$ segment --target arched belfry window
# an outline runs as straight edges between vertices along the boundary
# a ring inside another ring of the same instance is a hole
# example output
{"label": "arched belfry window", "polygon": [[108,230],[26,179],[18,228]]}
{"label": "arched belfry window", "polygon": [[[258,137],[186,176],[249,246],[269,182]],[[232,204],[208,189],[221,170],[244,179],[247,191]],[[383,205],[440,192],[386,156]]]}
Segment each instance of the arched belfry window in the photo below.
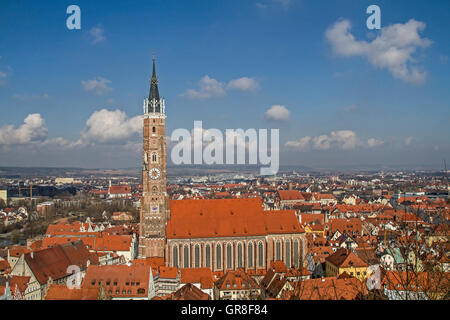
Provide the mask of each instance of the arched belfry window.
{"label": "arched belfry window", "polygon": [[157,163],[158,161],[158,156],[156,152],[153,152],[151,156],[151,159],[152,163]]}
{"label": "arched belfry window", "polygon": [[156,133],[156,127],[153,126],[152,128],[152,132],[155,133]]}

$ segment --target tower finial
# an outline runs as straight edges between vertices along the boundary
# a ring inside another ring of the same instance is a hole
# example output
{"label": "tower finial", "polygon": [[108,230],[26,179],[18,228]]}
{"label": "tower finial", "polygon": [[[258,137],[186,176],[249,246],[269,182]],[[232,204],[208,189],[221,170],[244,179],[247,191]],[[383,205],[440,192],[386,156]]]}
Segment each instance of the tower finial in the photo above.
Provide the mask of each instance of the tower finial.
{"label": "tower finial", "polygon": [[156,99],[156,101],[160,101],[159,100],[158,82],[156,74],[155,61],[155,53],[153,50],[153,65],[152,76],[150,82],[151,84],[149,96],[149,100],[152,101],[152,99]]}

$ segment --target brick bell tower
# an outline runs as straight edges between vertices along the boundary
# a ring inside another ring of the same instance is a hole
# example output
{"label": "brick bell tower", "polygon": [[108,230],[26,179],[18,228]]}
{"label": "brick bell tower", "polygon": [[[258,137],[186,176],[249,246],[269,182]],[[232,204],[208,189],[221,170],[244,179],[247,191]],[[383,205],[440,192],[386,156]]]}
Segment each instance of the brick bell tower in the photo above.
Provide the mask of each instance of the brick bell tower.
{"label": "brick bell tower", "polygon": [[167,221],[170,217],[169,204],[169,200],[166,187],[166,165],[165,114],[165,103],[164,99],[159,97],[158,84],[155,68],[155,58],[153,55],[153,68],[152,77],[150,81],[150,90],[148,98],[144,98],[143,109],[143,158],[142,163],[143,167],[142,172],[143,194],[141,198],[140,221],[139,254],[139,258],[154,257],[165,257],[166,231],[166,225]]}

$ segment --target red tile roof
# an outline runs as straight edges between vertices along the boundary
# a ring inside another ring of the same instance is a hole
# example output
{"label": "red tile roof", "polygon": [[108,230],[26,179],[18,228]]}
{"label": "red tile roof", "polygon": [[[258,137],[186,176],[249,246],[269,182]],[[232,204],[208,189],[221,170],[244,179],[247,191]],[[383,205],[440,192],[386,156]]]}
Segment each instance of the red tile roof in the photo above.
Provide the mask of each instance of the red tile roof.
{"label": "red tile roof", "polygon": [[339,279],[335,277],[327,277],[329,278],[312,279],[308,279],[294,284],[295,287],[293,295],[298,299],[303,300],[352,300],[357,299],[360,294],[364,294],[366,291],[364,284],[356,278],[343,278]]}
{"label": "red tile roof", "polygon": [[118,186],[113,186],[109,187],[109,193],[112,194],[130,194],[131,192],[131,187],[127,185],[116,185]]}
{"label": "red tile roof", "polygon": [[278,190],[278,195],[279,193],[280,200],[303,200],[305,199],[300,191],[296,190]]}
{"label": "red tile roof", "polygon": [[87,270],[85,277],[82,284],[82,288],[98,288],[102,284],[105,289],[108,296],[115,297],[147,297],[148,295],[150,272],[150,267],[143,265],[133,265],[129,266],[125,265],[117,265],[95,266],[91,265]]}
{"label": "red tile roof", "polygon": [[214,285],[220,290],[249,290],[258,289],[259,287],[256,281],[251,277],[245,273],[242,269],[231,271],[227,271],[224,276],[221,277]]}
{"label": "red tile roof", "polygon": [[69,243],[51,248],[44,249],[39,251],[25,254],[25,260],[36,278],[40,284],[45,284],[50,277],[55,280],[68,276],[67,270],[69,266],[74,265],[79,266],[81,270],[86,268],[89,260],[90,255],[89,252],[81,241],[73,243]]}
{"label": "red tile roof", "polygon": [[211,300],[211,297],[192,284],[188,283],[179,289],[174,293],[166,296],[160,297],[155,297],[151,300]]}
{"label": "red tile roof", "polygon": [[189,283],[196,284],[200,284],[202,289],[210,289],[213,287],[214,279],[212,272],[210,268],[181,268],[180,271],[180,283],[183,284]]}
{"label": "red tile roof", "polygon": [[334,253],[325,259],[329,262],[331,263],[335,266],[340,268],[355,267],[368,267],[368,264],[352,252],[344,248],[340,248]]}
{"label": "red tile roof", "polygon": [[99,297],[100,287],[92,288],[80,288],[78,289],[74,288],[70,289],[65,285],[53,284],[49,286],[49,288],[45,300],[98,300]]}
{"label": "red tile roof", "polygon": [[247,198],[245,199],[232,199],[174,200],[170,201],[171,218],[168,222],[166,232],[168,238],[195,238],[218,237],[230,237],[256,235],[266,235],[270,233],[299,233],[304,231],[300,225],[293,210],[275,211],[263,211],[262,206],[262,200],[259,198]]}

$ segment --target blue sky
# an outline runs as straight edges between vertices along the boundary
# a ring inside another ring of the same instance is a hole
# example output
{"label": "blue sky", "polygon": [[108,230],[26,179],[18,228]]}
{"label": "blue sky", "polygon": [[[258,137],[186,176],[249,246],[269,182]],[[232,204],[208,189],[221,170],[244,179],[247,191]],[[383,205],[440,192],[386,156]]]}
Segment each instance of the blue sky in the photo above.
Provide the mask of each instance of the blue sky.
{"label": "blue sky", "polygon": [[[148,93],[152,51],[156,51],[160,92],[166,99],[168,136],[176,128],[193,128],[193,120],[202,120],[204,128],[280,128],[280,163],[322,167],[334,167],[360,165],[424,166],[441,168],[443,159],[450,156],[450,80],[449,1],[317,1],[295,0],[204,1],[1,1],[0,7],[0,165],[72,166],[87,167],[134,167],[140,164],[138,121],[134,118],[142,113],[142,98]],[[71,3],[81,7],[81,30],[68,30],[66,9]],[[375,3],[381,8],[381,30],[368,30],[366,8]]]}

